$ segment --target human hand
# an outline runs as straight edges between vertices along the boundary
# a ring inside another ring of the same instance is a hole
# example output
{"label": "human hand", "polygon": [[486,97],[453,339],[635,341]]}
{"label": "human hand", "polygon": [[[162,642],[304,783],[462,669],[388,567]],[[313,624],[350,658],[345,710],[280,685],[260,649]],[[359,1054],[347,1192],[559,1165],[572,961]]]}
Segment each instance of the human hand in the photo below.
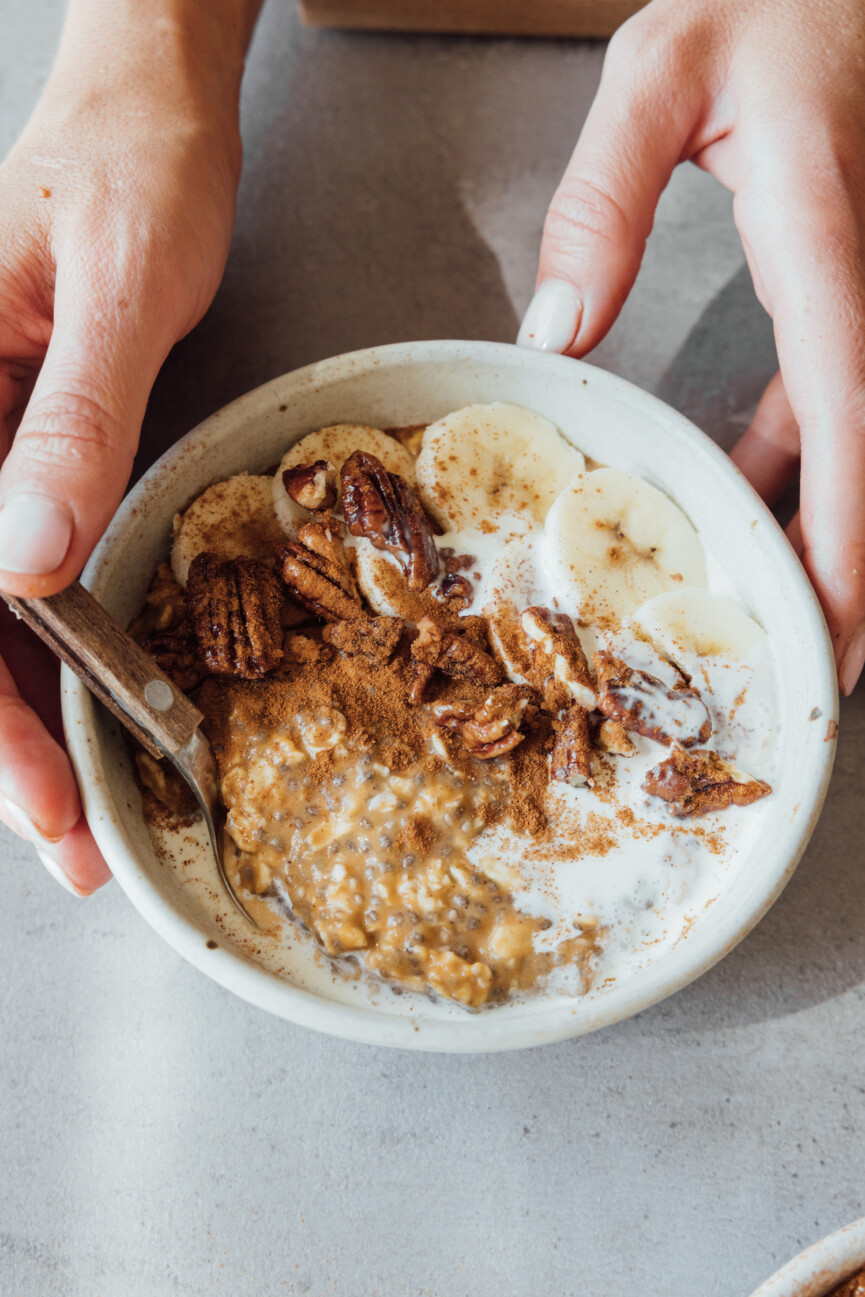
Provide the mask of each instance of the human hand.
{"label": "human hand", "polygon": [[581,357],[595,346],[613,323],[635,279],[661,192],[678,162],[691,159],[734,192],[734,215],[758,296],[774,321],[780,368],[732,457],[768,503],[773,503],[801,465],[800,513],[790,531],[827,615],[844,693],[851,693],[865,662],[865,151],[865,85],[865,9],[860,0],[655,0],[619,30],[609,45],[600,88],[545,223],[536,293],[519,333],[521,344]]}
{"label": "human hand", "polygon": [[[216,291],[228,254],[240,161],[237,103],[244,48],[252,26],[238,21],[241,7],[255,15],[249,0],[221,0],[193,22],[194,0],[158,0],[144,7],[124,0],[74,0],[55,70],[25,131],[0,169],[0,577],[2,590],[22,597],[52,595],[77,576],[119,502],[129,476],[150,388],[170,347],[200,319]],[[61,743],[56,662],[3,607],[0,633],[0,819],[35,845],[46,866],[70,890],[88,894],[111,877],[84,819],[72,769]]]}

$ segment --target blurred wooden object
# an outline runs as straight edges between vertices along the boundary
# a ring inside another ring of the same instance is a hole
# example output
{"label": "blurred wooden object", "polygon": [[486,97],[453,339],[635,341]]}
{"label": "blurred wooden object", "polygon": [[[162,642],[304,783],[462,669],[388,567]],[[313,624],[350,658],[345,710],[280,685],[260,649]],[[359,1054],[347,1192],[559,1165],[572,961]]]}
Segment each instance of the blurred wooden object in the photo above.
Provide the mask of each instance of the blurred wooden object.
{"label": "blurred wooden object", "polygon": [[483,34],[548,37],[606,37],[649,0],[300,0],[300,16],[309,25],[336,28],[444,33]]}

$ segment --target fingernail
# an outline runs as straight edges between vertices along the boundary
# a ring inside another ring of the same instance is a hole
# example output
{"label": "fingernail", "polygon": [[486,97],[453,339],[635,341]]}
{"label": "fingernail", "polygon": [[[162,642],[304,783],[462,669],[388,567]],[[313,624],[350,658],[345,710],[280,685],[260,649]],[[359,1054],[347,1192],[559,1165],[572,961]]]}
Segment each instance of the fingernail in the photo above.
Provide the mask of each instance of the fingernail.
{"label": "fingernail", "polygon": [[517,339],[517,345],[547,352],[563,353],[573,343],[580,325],[582,304],[573,286],[563,281],[551,279],[543,282],[537,290],[525,314]]}
{"label": "fingernail", "polygon": [[65,505],[49,497],[24,491],[11,491],[0,510],[0,569],[10,573],[39,575],[48,574],[56,570],[64,560],[72,537],[73,523],[71,513]]}
{"label": "fingernail", "polygon": [[842,660],[840,672],[840,682],[842,693],[846,696],[851,694],[854,689],[865,664],[865,625],[862,625],[852,636]]}
{"label": "fingernail", "polygon": [[88,893],[77,888],[64,872],[58,863],[46,852],[37,849],[38,857],[51,876],[68,892],[77,897],[86,897]]}

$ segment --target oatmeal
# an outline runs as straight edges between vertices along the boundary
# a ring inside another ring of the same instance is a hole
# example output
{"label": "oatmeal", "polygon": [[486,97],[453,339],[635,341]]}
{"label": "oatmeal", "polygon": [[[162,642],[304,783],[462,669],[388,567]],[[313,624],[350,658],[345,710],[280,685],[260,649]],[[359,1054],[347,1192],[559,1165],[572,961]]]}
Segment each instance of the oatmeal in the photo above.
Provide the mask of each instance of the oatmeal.
{"label": "oatmeal", "polygon": [[865,1269],[863,1269],[832,1291],[829,1297],[865,1297]]}
{"label": "oatmeal", "polygon": [[[460,410],[435,424],[391,431],[340,423],[294,443],[272,480],[242,475],[210,488],[177,520],[171,569],[160,567],[134,632],[201,709],[217,758],[233,854],[228,868],[234,890],[257,910],[308,934],[338,970],[358,969],[400,991],[426,992],[475,1010],[533,990],[582,995],[686,936],[700,909],[710,904],[761,817],[772,769],[773,667],[766,635],[738,604],[691,524],[666,495],[618,469],[588,468],[581,454],[542,417],[504,404]],[[152,761],[139,767],[143,784],[168,807],[178,800],[171,781]]]}

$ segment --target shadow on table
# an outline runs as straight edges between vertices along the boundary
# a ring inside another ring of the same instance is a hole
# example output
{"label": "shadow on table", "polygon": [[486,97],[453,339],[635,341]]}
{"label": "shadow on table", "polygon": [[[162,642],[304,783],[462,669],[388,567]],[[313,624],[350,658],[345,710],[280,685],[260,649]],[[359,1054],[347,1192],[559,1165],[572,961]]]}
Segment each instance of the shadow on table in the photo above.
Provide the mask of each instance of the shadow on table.
{"label": "shadow on table", "polygon": [[464,140],[481,91],[460,61],[442,58],[438,41],[306,33],[296,39],[299,54],[289,69],[257,67],[235,238],[224,281],[205,320],[172,352],[156,384],[146,420],[138,473],[204,416],[250,388],[298,366],[348,350],[398,341],[442,337],[513,339],[518,323],[496,258],[474,227],[460,194],[461,173],[469,166]]}

